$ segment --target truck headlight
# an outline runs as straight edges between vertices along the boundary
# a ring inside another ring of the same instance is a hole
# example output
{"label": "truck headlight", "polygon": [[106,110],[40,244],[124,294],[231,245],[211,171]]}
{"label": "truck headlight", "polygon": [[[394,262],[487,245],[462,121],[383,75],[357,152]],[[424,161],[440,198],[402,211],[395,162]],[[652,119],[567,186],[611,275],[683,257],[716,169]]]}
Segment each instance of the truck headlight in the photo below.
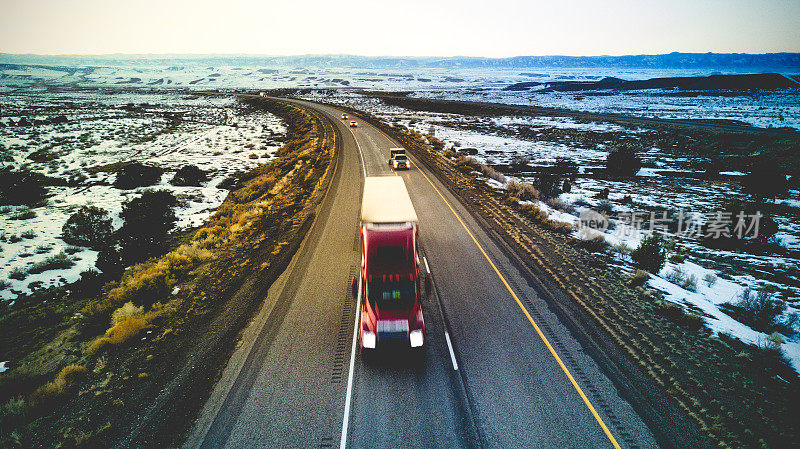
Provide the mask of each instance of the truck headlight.
{"label": "truck headlight", "polygon": [[362,348],[373,349],[376,347],[376,335],[374,332],[367,330],[363,330],[361,338]]}
{"label": "truck headlight", "polygon": [[412,330],[409,334],[410,345],[412,348],[421,347],[424,341],[423,332],[420,328],[416,330]]}

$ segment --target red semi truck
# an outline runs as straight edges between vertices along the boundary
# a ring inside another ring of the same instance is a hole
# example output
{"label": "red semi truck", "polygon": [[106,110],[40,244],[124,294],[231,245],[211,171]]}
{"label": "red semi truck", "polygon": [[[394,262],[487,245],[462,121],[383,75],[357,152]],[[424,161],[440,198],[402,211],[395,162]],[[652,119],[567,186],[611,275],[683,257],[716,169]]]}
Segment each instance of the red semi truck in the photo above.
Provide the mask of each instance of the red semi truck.
{"label": "red semi truck", "polygon": [[[425,341],[425,325],[421,305],[421,286],[417,248],[418,236],[417,217],[402,177],[397,176],[365,177],[361,216],[361,242],[362,260],[360,278],[353,281],[354,295],[358,295],[361,308],[361,322],[359,338],[361,348],[370,350],[393,343],[412,348],[421,348]],[[426,292],[430,285],[426,282]]]}

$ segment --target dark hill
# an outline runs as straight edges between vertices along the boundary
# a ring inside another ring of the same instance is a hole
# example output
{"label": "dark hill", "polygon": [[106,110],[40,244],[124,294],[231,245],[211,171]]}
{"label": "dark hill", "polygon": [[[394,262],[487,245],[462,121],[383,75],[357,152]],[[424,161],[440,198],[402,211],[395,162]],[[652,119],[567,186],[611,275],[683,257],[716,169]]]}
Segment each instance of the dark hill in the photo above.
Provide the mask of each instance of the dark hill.
{"label": "dark hill", "polygon": [[777,73],[757,74],[715,75],[695,77],[684,77],[654,78],[646,80],[636,80],[628,81],[617,78],[608,77],[596,82],[578,82],[572,81],[537,83],[519,83],[508,86],[503,90],[525,90],[540,84],[546,87],[541,91],[560,91],[564,92],[573,91],[608,90],[678,89],[685,90],[726,90],[739,91],[785,89],[800,89],[800,83]]}

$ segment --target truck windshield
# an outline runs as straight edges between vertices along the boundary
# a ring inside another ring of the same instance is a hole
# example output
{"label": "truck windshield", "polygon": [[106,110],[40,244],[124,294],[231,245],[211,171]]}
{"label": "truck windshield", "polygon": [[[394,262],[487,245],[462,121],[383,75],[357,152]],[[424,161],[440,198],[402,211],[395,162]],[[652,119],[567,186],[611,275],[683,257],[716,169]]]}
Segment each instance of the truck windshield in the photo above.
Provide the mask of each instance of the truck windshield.
{"label": "truck windshield", "polygon": [[412,305],[417,294],[415,282],[410,280],[390,281],[374,280],[367,283],[367,295],[370,301],[377,305],[378,308],[385,309],[405,309]]}
{"label": "truck windshield", "polygon": [[407,160],[406,155],[398,154],[399,155],[395,155],[395,160]]}

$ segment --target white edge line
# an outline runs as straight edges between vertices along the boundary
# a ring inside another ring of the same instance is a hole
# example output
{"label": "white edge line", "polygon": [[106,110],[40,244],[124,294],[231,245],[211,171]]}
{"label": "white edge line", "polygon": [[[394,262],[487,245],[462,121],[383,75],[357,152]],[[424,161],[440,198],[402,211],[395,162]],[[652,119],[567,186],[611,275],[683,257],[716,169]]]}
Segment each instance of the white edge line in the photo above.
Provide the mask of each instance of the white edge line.
{"label": "white edge line", "polygon": [[[347,385],[340,442],[340,449],[346,448],[350,412],[351,408],[353,384],[354,380],[354,371],[357,339],[358,335],[358,327],[360,319],[360,301],[362,285],[359,275],[358,293],[355,299],[356,303],[355,305],[356,309],[353,332]],[[366,178],[366,166],[362,151],[354,132],[350,129],[357,147],[361,161],[362,167],[362,174]]]}
{"label": "white edge line", "polygon": [[423,256],[423,261],[424,261],[427,273],[429,274],[431,273],[427,260],[425,256]]}
{"label": "white edge line", "polygon": [[354,131],[351,129],[349,129],[353,137],[357,147],[361,161],[362,169],[363,176],[366,178],[366,166],[362,150],[356,136]]}
{"label": "white edge line", "polygon": [[446,341],[449,351],[453,368],[456,372],[458,370],[458,366],[454,352],[449,334],[446,330],[445,333],[444,331]]}
{"label": "white edge line", "polygon": [[351,405],[354,376],[354,367],[356,351],[356,345],[358,333],[358,326],[360,319],[360,304],[359,300],[361,292],[361,283],[359,279],[358,295],[356,298],[356,315],[354,323],[353,334],[347,386],[344,410],[342,429],[340,441],[340,449],[345,449],[347,441],[348,428]]}

